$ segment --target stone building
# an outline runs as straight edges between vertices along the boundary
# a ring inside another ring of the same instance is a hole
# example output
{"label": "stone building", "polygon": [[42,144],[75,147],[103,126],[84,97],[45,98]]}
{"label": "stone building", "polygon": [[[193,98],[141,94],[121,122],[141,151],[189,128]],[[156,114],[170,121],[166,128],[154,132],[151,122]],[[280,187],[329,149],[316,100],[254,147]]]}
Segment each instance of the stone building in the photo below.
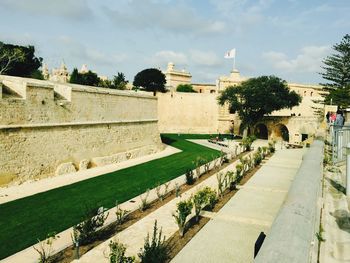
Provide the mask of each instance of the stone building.
{"label": "stone building", "polygon": [[180,84],[191,84],[191,79],[192,77],[190,73],[184,70],[184,69],[180,71],[175,69],[175,67],[174,63],[170,62],[169,61],[166,71],[163,72],[166,77],[166,85],[167,89],[172,91],[176,90],[177,86]]}
{"label": "stone building", "polygon": [[[219,93],[229,86],[235,86],[248,79],[241,76],[239,71],[236,69],[231,71],[229,76],[221,76],[217,79],[216,84],[192,84],[194,88],[198,93],[186,94],[188,93],[173,92],[158,95],[159,128],[161,132],[190,133],[227,133],[233,130],[235,134],[242,134],[241,122],[237,114],[230,114],[227,106],[219,106],[217,102],[217,97]],[[265,118],[261,123],[257,123],[250,133],[255,134],[260,138],[267,139],[282,139],[290,143],[299,144],[313,136],[320,125],[320,117],[316,112],[317,107],[322,110],[323,106],[315,102],[323,100],[322,93],[322,87],[318,85],[309,85],[293,83],[288,83],[290,89],[296,91],[302,98],[301,104],[291,109],[286,109],[274,112]]]}

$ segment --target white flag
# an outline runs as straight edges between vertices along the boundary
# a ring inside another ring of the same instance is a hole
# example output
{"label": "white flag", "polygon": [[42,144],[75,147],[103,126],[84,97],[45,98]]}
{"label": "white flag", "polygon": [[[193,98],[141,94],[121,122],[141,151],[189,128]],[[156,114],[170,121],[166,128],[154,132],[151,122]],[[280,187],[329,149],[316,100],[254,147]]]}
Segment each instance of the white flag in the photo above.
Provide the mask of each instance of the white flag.
{"label": "white flag", "polygon": [[225,53],[224,58],[235,58],[236,53],[236,49],[234,49],[236,48],[232,49],[229,51]]}

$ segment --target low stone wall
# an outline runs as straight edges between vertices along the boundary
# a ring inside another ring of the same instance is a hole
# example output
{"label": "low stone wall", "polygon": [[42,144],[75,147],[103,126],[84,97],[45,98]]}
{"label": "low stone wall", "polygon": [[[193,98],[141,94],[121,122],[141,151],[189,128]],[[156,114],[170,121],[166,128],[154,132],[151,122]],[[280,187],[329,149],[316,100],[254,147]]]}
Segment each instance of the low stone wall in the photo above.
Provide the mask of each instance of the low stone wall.
{"label": "low stone wall", "polygon": [[320,215],[319,199],[321,194],[321,178],[323,171],[323,142],[316,140],[312,145],[308,152],[304,156],[301,166],[290,189],[284,204],[274,222],[262,246],[258,255],[254,261],[256,263],[298,263],[317,262],[317,242],[316,233],[318,232]]}
{"label": "low stone wall", "polygon": [[157,106],[157,98],[151,95],[137,93],[133,91],[118,91],[67,84],[61,84],[44,81],[5,76],[0,76],[0,86],[2,86],[0,100],[0,185],[13,181],[23,181],[40,178],[55,174],[59,175],[89,168],[89,167],[109,164],[157,152],[162,149],[162,146],[158,129]]}

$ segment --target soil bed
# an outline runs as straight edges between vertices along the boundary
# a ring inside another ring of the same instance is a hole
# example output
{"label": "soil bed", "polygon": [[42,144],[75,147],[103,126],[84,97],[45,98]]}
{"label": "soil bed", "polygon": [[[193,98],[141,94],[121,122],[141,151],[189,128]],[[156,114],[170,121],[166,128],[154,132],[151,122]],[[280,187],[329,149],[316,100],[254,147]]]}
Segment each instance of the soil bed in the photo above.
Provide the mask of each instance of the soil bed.
{"label": "soil bed", "polygon": [[[161,202],[158,198],[150,203],[148,208],[144,211],[136,210],[128,214],[128,216],[125,222],[118,225],[115,221],[98,232],[98,236],[94,242],[87,245],[83,245],[79,247],[79,253],[80,257],[92,249],[135,223],[172,200],[176,197],[175,190],[171,190]],[[174,250],[177,251],[174,257],[182,248],[209,220],[206,218],[201,218],[198,223],[190,221],[194,226],[189,225],[189,228],[183,238],[178,237],[174,244],[176,244]],[[73,261],[75,258],[75,251],[73,245],[72,245],[52,256],[52,263],[67,263]],[[183,194],[183,193],[199,184],[220,170],[216,169],[211,169],[208,173],[204,174],[191,185],[184,184],[180,186],[180,193]],[[224,195],[224,197],[218,201],[213,211],[215,211],[216,207],[222,207],[224,203],[220,206],[221,200],[226,200],[225,204],[234,194],[234,190]],[[248,151],[240,154],[235,158],[223,164],[219,169],[221,170],[236,161],[241,157],[249,153]],[[250,178],[249,173],[241,180],[245,183],[246,178]],[[177,248],[179,244],[183,244],[179,250]],[[190,238],[185,242],[187,234]],[[175,233],[169,240],[174,237]]]}
{"label": "soil bed", "polygon": [[[199,222],[195,222],[195,217],[193,217],[188,223],[186,233],[181,238],[178,231],[171,236],[167,241],[169,249],[169,259],[165,262],[170,262],[181,250],[185,245],[211,220],[208,218],[200,217]],[[224,193],[222,198],[219,199],[214,208],[211,212],[218,212],[240,189],[231,190],[227,189]],[[258,165],[247,173],[242,179],[239,185],[244,185],[261,167],[261,165]],[[271,155],[265,158],[266,161]]]}

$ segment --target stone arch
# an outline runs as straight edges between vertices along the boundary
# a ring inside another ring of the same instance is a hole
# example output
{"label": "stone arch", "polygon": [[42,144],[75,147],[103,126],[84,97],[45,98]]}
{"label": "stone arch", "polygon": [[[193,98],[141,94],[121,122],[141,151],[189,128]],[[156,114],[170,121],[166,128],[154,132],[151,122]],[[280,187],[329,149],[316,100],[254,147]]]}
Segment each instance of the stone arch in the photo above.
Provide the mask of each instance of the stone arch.
{"label": "stone arch", "polygon": [[285,141],[289,142],[289,131],[286,125],[285,125],[281,123],[280,123],[278,124],[277,124],[274,130],[275,135],[277,138],[281,138],[284,142]]}
{"label": "stone arch", "polygon": [[260,123],[256,125],[254,129],[254,135],[259,139],[263,139],[267,140],[268,138],[268,129],[266,125],[262,123]]}

